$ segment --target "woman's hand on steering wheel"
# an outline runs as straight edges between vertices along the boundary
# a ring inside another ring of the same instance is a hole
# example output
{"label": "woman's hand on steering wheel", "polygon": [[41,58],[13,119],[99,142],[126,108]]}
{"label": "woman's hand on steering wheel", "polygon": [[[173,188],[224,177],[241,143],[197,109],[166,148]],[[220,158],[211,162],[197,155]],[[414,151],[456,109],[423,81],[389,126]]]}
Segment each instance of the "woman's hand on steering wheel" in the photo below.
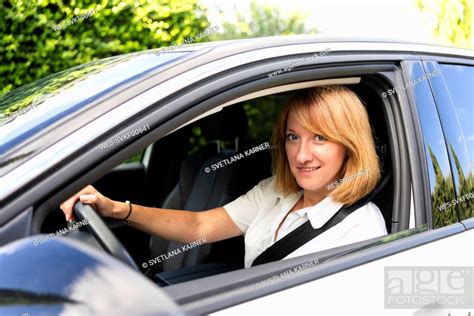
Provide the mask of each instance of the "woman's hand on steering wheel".
{"label": "woman's hand on steering wheel", "polygon": [[82,203],[91,205],[101,216],[108,217],[113,217],[114,211],[114,207],[116,202],[110,199],[103,195],[92,186],[89,185],[83,189],[62,203],[61,203],[60,207],[65,215],[67,221],[74,221],[74,216],[73,209],[75,204],[78,200]]}

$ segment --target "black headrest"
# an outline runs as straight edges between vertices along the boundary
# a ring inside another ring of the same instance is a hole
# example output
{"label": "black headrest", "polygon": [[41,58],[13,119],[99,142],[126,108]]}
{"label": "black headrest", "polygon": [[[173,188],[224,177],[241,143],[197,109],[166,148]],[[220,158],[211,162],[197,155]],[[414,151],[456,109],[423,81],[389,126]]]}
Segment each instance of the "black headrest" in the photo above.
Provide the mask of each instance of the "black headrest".
{"label": "black headrest", "polygon": [[233,140],[237,137],[244,136],[248,130],[248,120],[245,111],[241,105],[230,106],[223,109],[219,112],[209,116],[199,121],[199,125],[203,135],[207,141],[214,140],[227,140],[225,141]]}

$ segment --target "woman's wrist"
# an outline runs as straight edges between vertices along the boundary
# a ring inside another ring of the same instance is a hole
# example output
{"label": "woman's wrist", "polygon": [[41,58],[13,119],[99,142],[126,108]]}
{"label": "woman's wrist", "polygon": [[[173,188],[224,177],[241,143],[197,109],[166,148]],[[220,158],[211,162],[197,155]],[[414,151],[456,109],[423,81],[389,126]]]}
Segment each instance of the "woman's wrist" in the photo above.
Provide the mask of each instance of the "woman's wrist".
{"label": "woman's wrist", "polygon": [[112,212],[112,217],[118,219],[124,219],[127,215],[129,211],[129,205],[124,202],[114,201],[112,201],[113,205]]}

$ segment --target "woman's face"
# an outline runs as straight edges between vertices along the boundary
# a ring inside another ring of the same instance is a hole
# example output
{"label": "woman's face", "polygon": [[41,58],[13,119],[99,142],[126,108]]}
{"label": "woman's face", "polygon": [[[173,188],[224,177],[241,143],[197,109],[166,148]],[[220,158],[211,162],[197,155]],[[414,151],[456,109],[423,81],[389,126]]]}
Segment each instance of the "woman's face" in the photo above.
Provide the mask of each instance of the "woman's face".
{"label": "woman's face", "polygon": [[286,152],[289,163],[290,169],[300,187],[307,191],[314,191],[327,192],[326,185],[338,180],[338,175],[343,165],[346,152],[345,146],[331,141],[326,140],[323,136],[315,134],[299,124],[290,110],[287,121],[286,138]]}

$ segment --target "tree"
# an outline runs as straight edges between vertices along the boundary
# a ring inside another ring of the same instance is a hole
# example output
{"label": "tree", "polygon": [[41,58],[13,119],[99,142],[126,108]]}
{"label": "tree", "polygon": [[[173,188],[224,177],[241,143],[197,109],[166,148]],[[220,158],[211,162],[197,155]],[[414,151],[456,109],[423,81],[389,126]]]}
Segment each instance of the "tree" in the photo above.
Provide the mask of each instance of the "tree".
{"label": "tree", "polygon": [[472,0],[417,0],[417,4],[421,11],[430,12],[436,15],[437,19],[437,23],[433,33],[443,41],[448,42],[460,47],[468,48],[474,46],[472,31],[472,16],[473,4]]}
{"label": "tree", "polygon": [[433,211],[433,227],[436,228],[455,223],[457,222],[456,208],[448,207],[444,208],[443,205],[447,202],[455,199],[453,181],[452,176],[446,177],[443,174],[437,158],[428,144],[428,150],[434,170],[436,183],[433,191],[431,195]]}
{"label": "tree", "polygon": [[474,175],[472,174],[472,170],[469,170],[469,174],[467,176],[465,175],[460,162],[451,144],[449,144],[449,148],[454,161],[459,180],[459,186],[457,189],[457,196],[460,202],[458,207],[459,211],[460,220],[468,219],[474,215],[474,201],[471,196],[471,194],[474,194]]}
{"label": "tree", "polygon": [[[250,5],[250,16],[246,17],[242,11],[236,10],[236,14],[235,21],[227,21],[222,16],[224,31],[211,37],[212,40],[223,40],[234,39],[251,38],[267,36],[287,35],[298,34],[313,34],[317,33],[317,29],[306,29],[305,24],[308,15],[297,11],[289,13],[286,17],[278,7],[265,4],[261,5],[253,0]],[[221,16],[224,14],[221,10]]]}

